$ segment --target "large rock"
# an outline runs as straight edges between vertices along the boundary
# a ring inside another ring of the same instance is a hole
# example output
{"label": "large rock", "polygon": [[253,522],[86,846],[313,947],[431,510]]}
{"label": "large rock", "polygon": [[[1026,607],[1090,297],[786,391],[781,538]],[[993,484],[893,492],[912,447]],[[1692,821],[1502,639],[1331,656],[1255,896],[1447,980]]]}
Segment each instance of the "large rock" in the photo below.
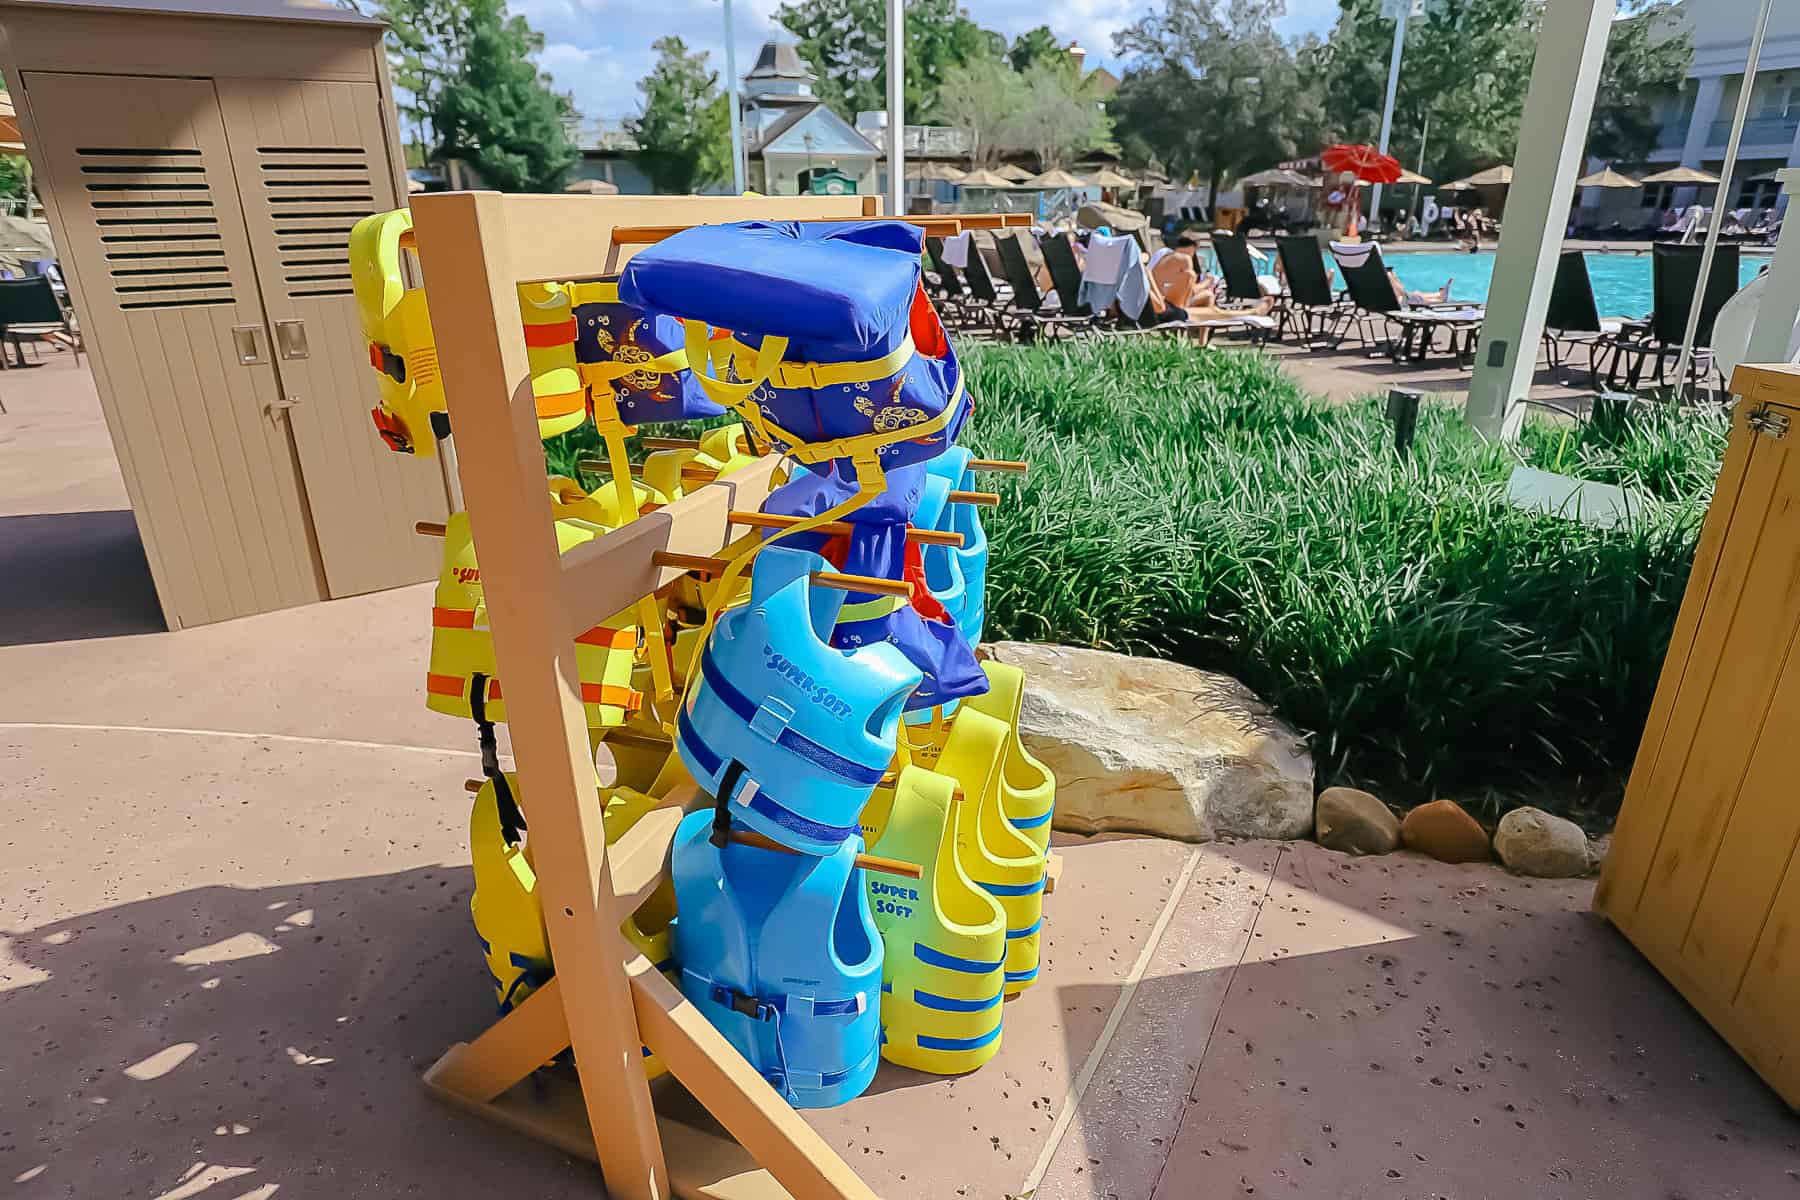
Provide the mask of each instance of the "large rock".
{"label": "large rock", "polygon": [[1315,815],[1315,838],[1321,845],[1333,850],[1356,855],[1389,853],[1400,846],[1400,820],[1377,796],[1363,790],[1347,787],[1331,787],[1321,793],[1317,801]]}
{"label": "large rock", "polygon": [[1569,878],[1586,874],[1591,864],[1589,843],[1584,831],[1573,822],[1528,805],[1510,811],[1499,822],[1493,839],[1494,849],[1507,867],[1518,874],[1543,878]]}
{"label": "large rock", "polygon": [[1057,783],[1055,828],[1082,833],[1128,830],[1196,842],[1222,836],[1300,838],[1311,832],[1313,817],[1313,766],[1303,740],[1236,679],[1161,660],[1062,646],[1001,642],[988,647],[994,659],[1021,667],[1027,679],[1020,727],[1024,742],[1055,774]]}
{"label": "large rock", "polygon": [[1447,863],[1484,862],[1490,857],[1490,844],[1486,833],[1477,821],[1452,800],[1440,799],[1419,806],[1408,812],[1401,824],[1401,838],[1405,846]]}

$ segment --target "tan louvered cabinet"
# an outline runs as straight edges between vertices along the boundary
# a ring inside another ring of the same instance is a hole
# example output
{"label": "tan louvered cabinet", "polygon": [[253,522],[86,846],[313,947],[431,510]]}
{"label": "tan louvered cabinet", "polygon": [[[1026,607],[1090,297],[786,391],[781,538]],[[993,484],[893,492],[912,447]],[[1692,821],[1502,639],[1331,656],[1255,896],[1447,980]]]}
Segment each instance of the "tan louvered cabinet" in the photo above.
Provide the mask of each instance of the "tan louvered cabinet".
{"label": "tan louvered cabinet", "polygon": [[4,67],[164,613],[172,629],[413,582],[435,573],[434,547],[410,532],[418,519],[440,519],[446,505],[438,461],[391,454],[376,437],[367,414],[379,399],[359,330],[347,255],[348,230],[360,218],[404,203],[404,178],[378,24],[341,9],[288,2],[141,6],[0,0],[0,65]]}
{"label": "tan louvered cabinet", "polygon": [[1731,438],[1594,903],[1790,1104],[1800,1106],[1800,1037],[1793,1029],[1800,989],[1800,729],[1800,368],[1740,367],[1731,380],[1738,404]]}

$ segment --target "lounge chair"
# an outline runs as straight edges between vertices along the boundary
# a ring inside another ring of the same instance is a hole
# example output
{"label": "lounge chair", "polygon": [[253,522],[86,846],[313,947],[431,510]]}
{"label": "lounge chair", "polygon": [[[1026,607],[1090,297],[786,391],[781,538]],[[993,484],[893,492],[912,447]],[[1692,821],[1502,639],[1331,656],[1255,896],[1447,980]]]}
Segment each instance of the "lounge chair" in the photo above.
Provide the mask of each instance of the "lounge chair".
{"label": "lounge chair", "polygon": [[1623,324],[1622,320],[1602,318],[1599,314],[1584,256],[1580,251],[1569,250],[1560,255],[1547,307],[1543,339],[1551,367],[1558,370],[1564,365],[1563,348],[1584,345],[1589,349],[1590,377],[1598,384],[1601,361],[1609,354],[1616,355]]}
{"label": "lounge chair", "polygon": [[1091,309],[1080,300],[1081,268],[1067,234],[1059,233],[1041,239],[1039,246],[1060,304],[1060,312],[1069,315],[1093,315]]}
{"label": "lounge chair", "polygon": [[1335,345],[1343,339],[1345,325],[1354,318],[1355,308],[1350,302],[1335,292],[1317,240],[1308,234],[1277,237],[1277,251],[1286,281],[1290,316],[1306,342],[1312,344],[1323,336]]}
{"label": "lounge chair", "polygon": [[1269,293],[1259,275],[1247,238],[1243,234],[1214,231],[1211,240],[1225,283],[1226,298],[1256,304],[1267,298],[1273,301],[1271,316],[1276,322],[1275,337],[1279,338],[1290,322],[1286,296],[1283,292]]}
{"label": "lounge chair", "polygon": [[1012,291],[1009,313],[1015,334],[1021,342],[1032,342],[1046,336],[1067,336],[1093,326],[1092,312],[1067,312],[1049,306],[1037,287],[1032,268],[1015,235],[996,235],[994,239],[1005,275]]}
{"label": "lounge chair", "polygon": [[[1643,379],[1645,367],[1654,355],[1653,383],[1667,384],[1666,367],[1677,361],[1692,307],[1700,292],[1700,266],[1704,246],[1660,243],[1652,247],[1652,281],[1654,309],[1645,338],[1633,341],[1621,335],[1610,342],[1617,352],[1607,380],[1615,386],[1623,369],[1627,389],[1635,389]],[[1714,361],[1710,344],[1718,311],[1739,289],[1739,246],[1721,243],[1716,250],[1701,306],[1687,379],[1672,381],[1678,386],[1698,386],[1713,373]]]}
{"label": "lounge chair", "polygon": [[[1423,361],[1435,347],[1438,332],[1445,333],[1449,349],[1463,367],[1471,365],[1485,310],[1477,306],[1450,308],[1419,306],[1403,301],[1395,291],[1378,246],[1371,246],[1363,261],[1353,264],[1333,250],[1355,309],[1354,321],[1366,345],[1377,344],[1376,332],[1380,334],[1379,343],[1390,358]],[[1401,332],[1398,342],[1392,337],[1391,328],[1397,326]]]}
{"label": "lounge chair", "polygon": [[[53,342],[71,349],[78,364],[83,346],[80,333],[57,298],[50,278],[46,275],[34,275],[23,278],[0,280],[0,341],[10,342],[16,356],[12,365],[20,367],[31,365],[25,361],[22,344],[25,340]],[[0,348],[0,365],[4,365],[4,350]]]}

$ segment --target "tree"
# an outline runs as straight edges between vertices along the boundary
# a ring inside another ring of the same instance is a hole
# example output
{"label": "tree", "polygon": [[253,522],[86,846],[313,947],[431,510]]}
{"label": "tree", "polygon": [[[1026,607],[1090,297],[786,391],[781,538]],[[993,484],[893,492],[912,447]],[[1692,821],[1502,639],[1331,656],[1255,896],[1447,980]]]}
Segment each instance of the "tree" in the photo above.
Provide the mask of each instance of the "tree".
{"label": "tree", "polygon": [[[1426,174],[1450,179],[1513,157],[1536,45],[1542,0],[1458,0],[1427,5],[1424,15],[1408,19],[1389,147],[1411,167],[1425,152]],[[1330,139],[1373,143],[1378,140],[1394,31],[1393,21],[1382,17],[1380,0],[1340,0],[1340,16],[1328,42],[1308,59],[1323,90]]]}
{"label": "tree", "polygon": [[442,156],[468,159],[485,182],[500,191],[553,191],[579,155],[564,131],[564,119],[574,111],[568,98],[551,90],[529,57],[543,48],[543,40],[522,17],[507,15],[504,0],[465,0],[466,23],[462,27],[456,73],[443,83],[434,100],[432,118]]}
{"label": "tree", "polygon": [[1137,153],[1151,152],[1174,172],[1203,171],[1215,196],[1225,176],[1270,165],[1315,145],[1322,119],[1317,91],[1300,69],[1297,54],[1274,30],[1274,21],[1286,12],[1283,0],[1168,0],[1163,11],[1149,15],[1115,35],[1115,50],[1128,64],[1117,95],[1107,104],[1121,140]]}
{"label": "tree", "polygon": [[941,118],[949,125],[969,130],[971,137],[970,157],[977,164],[990,164],[1006,146],[1006,124],[1026,107],[1027,89],[1023,77],[1002,59],[983,58],[953,68],[947,73],[939,92],[938,107]]}
{"label": "tree", "polygon": [[670,34],[652,43],[658,57],[651,71],[637,85],[644,96],[642,112],[625,124],[640,146],[640,163],[659,192],[686,194],[730,176],[727,99],[717,91],[718,73],[709,69],[706,52],[689,52],[681,38]]}
{"label": "tree", "polygon": [[[817,74],[815,93],[848,121],[858,112],[886,108],[886,68],[885,0],[790,0],[774,11],[774,19],[798,39],[796,49]],[[935,116],[938,90],[948,70],[983,57],[998,57],[1006,51],[1004,38],[977,25],[954,0],[915,0],[907,5],[906,26],[905,102],[907,119],[915,122]]]}
{"label": "tree", "polygon": [[1046,25],[1041,25],[1017,36],[1008,51],[1007,56],[1013,69],[1022,73],[1038,62],[1067,58],[1067,52],[1051,29]]}
{"label": "tree", "polygon": [[1002,126],[1002,135],[1014,147],[1031,151],[1045,172],[1060,166],[1080,152],[1100,146],[1107,140],[1112,125],[1099,99],[1067,60],[1036,63],[1023,73],[1024,107]]}
{"label": "tree", "polygon": [[1652,103],[1660,96],[1679,91],[1693,57],[1693,42],[1686,28],[1670,19],[1676,7],[1667,0],[1655,0],[1631,16],[1612,24],[1598,89],[1588,147],[1589,154],[1609,162],[1643,162],[1656,145],[1660,123]]}

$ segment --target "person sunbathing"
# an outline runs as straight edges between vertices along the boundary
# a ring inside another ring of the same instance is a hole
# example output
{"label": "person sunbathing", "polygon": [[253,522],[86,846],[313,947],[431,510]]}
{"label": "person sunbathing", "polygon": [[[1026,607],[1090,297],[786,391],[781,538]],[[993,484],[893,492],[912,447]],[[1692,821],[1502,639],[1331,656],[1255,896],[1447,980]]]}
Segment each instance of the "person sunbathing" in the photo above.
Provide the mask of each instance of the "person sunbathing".
{"label": "person sunbathing", "polygon": [[1272,301],[1267,297],[1248,307],[1227,309],[1220,306],[1217,287],[1199,271],[1197,263],[1199,242],[1189,234],[1177,238],[1174,248],[1161,251],[1150,260],[1151,279],[1158,286],[1152,291],[1151,304],[1159,314],[1163,309],[1157,302],[1159,298],[1171,306],[1185,311],[1191,321],[1224,320],[1251,315],[1265,315],[1272,309]]}
{"label": "person sunbathing", "polygon": [[1413,306],[1449,303],[1453,277],[1447,277],[1445,283],[1436,292],[1416,291],[1406,289],[1393,270],[1389,268],[1387,275],[1397,297],[1403,304]]}

